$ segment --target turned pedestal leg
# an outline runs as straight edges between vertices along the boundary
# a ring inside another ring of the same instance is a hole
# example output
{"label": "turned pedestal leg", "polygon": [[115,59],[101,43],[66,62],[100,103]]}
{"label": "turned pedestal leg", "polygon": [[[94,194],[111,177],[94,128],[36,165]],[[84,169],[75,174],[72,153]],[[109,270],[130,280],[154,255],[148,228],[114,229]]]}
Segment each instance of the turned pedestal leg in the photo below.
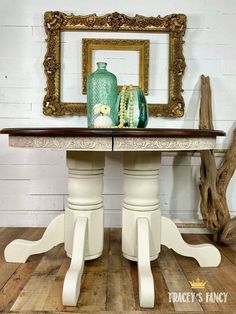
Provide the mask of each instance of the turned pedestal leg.
{"label": "turned pedestal leg", "polygon": [[156,152],[143,152],[141,153],[132,152],[124,154],[124,197],[122,223],[122,247],[123,255],[128,259],[138,262],[139,290],[139,294],[140,306],[145,307],[154,307],[154,287],[152,274],[150,265],[150,261],[156,259],[160,251],[160,217],[158,193],[158,178],[160,163],[160,153]]}
{"label": "turned pedestal leg", "polygon": [[71,264],[65,277],[63,289],[63,305],[76,305],[79,296],[80,290],[81,277],[83,272],[84,260],[89,260],[98,257],[102,254],[103,246],[103,201],[102,197],[103,187],[104,161],[104,153],[96,152],[67,152],[67,163],[69,175],[68,182],[68,191],[69,193],[67,205],[65,209],[65,214],[59,215],[50,223],[41,239],[37,241],[29,241],[20,239],[12,241],[5,249],[5,258],[7,262],[14,262],[21,263],[25,262],[30,255],[42,253],[61,243],[65,242],[65,249],[69,257],[71,257]]}
{"label": "turned pedestal leg", "polygon": [[162,244],[182,255],[195,258],[201,266],[215,267],[219,265],[221,257],[219,252],[214,246],[209,244],[193,245],[187,244],[183,239],[179,231],[174,222],[167,218],[160,216],[158,193],[158,179],[160,163],[160,153],[156,152],[126,152],[124,158],[124,194],[122,227],[122,247],[123,255],[128,259],[138,262],[139,294],[140,306],[149,308],[154,306],[154,284],[150,265],[150,261],[158,257],[160,250],[160,245]]}
{"label": "turned pedestal leg", "polygon": [[103,187],[104,161],[104,153],[92,152],[67,152],[67,163],[69,171],[69,177],[68,190],[69,194],[68,199],[67,206],[65,210],[65,249],[69,257],[71,257],[71,264],[64,281],[63,292],[63,304],[72,306],[76,305],[80,291],[80,285],[84,264],[84,260],[88,260],[96,258],[102,254],[103,246],[103,201],[102,197]]}

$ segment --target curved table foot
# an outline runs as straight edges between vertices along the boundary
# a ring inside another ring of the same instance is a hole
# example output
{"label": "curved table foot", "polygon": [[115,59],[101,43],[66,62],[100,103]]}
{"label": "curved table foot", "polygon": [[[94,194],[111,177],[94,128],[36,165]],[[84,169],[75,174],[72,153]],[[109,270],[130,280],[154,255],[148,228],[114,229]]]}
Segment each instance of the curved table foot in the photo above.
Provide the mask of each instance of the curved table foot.
{"label": "curved table foot", "polygon": [[64,281],[63,290],[62,301],[63,305],[70,306],[76,306],[80,294],[81,278],[83,273],[84,265],[84,257],[86,234],[88,220],[86,216],[77,218],[74,230],[73,244],[72,253],[71,263],[69,269],[66,274]]}
{"label": "curved table foot", "polygon": [[8,244],[4,252],[5,260],[8,262],[23,263],[27,260],[29,256],[45,252],[57,245],[64,242],[64,214],[61,214],[52,220],[52,221],[48,226],[41,239],[36,241],[31,241],[20,239],[15,240]]}
{"label": "curved table foot", "polygon": [[182,237],[177,227],[173,221],[165,217],[161,217],[161,243],[169,248],[173,249],[173,250],[181,255],[195,258],[198,262],[201,267],[216,267],[220,264],[221,258],[220,252],[215,246],[210,244],[206,244],[192,245],[185,242]]}
{"label": "curved table foot", "polygon": [[149,234],[150,230],[149,229],[149,223],[147,218],[137,218],[137,231],[138,253],[138,267],[139,289],[139,294],[140,306],[143,307],[150,308],[154,307],[154,283],[151,269],[150,260],[150,250],[149,245],[150,247]]}

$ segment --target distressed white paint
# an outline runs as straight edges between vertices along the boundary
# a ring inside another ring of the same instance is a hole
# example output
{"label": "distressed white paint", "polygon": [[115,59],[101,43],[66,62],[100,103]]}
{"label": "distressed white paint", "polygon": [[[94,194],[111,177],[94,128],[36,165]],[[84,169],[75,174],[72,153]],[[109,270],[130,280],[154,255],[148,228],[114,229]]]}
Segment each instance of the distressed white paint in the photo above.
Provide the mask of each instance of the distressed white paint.
{"label": "distressed white paint", "polygon": [[[219,147],[225,147],[230,141],[230,133],[236,120],[236,96],[235,92],[236,80],[236,44],[234,32],[236,25],[236,0],[227,0],[227,4],[220,0],[203,0],[195,1],[177,0],[169,1],[151,0],[148,4],[142,0],[133,1],[128,0],[125,4],[121,1],[112,2],[108,0],[81,2],[74,0],[60,0],[56,2],[43,0],[0,0],[0,37],[1,41],[0,60],[0,127],[79,126],[86,126],[86,117],[65,117],[57,119],[43,116],[41,106],[44,94],[45,80],[42,64],[46,47],[43,23],[43,13],[48,10],[61,10],[69,13],[86,14],[95,12],[101,14],[117,11],[132,15],[136,13],[146,15],[164,15],[175,12],[184,12],[188,18],[184,49],[187,66],[184,78],[184,96],[186,104],[185,117],[178,119],[150,118],[149,127],[166,127],[189,128],[198,127],[199,75],[203,73],[210,76],[213,92],[214,120],[215,128],[222,129],[228,133],[226,138],[219,138],[218,143]],[[45,151],[9,148],[7,142],[7,136],[0,135],[0,226],[46,226],[56,214],[62,213],[65,195],[67,195],[65,153],[57,151]],[[194,221],[199,219],[199,195],[198,191],[199,175],[199,158],[187,156],[178,153],[172,156],[162,156],[162,166],[160,170],[160,204],[163,214],[179,221]],[[104,185],[105,219],[105,226],[121,226],[121,205],[122,183],[121,154],[114,155],[109,153],[106,164]],[[228,191],[228,200],[232,215],[236,215],[236,176],[231,181]],[[183,201],[182,195],[183,187],[188,190]],[[164,98],[164,90],[159,90],[160,95]],[[145,38],[145,34],[140,34],[140,39]],[[150,102],[156,101],[150,95]],[[126,33],[121,36],[126,39]],[[71,88],[71,98],[74,92]]]}

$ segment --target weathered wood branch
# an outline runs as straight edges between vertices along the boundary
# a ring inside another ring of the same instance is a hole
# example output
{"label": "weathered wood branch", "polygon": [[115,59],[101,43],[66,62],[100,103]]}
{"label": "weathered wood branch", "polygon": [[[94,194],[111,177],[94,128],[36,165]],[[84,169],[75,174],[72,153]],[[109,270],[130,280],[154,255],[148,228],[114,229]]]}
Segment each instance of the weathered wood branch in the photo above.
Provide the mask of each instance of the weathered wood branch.
{"label": "weathered wood branch", "polygon": [[[217,175],[218,183],[218,191],[219,193],[222,197],[223,201],[225,201],[227,207],[226,192],[226,191],[231,179],[234,174],[236,167],[236,127],[233,132],[232,140],[229,148],[224,159],[218,169],[218,177]],[[236,217],[235,217],[231,219],[226,223],[221,235],[220,236],[220,241],[225,243],[227,244],[229,243],[236,242]]]}
{"label": "weathered wood branch", "polygon": [[[215,241],[220,241],[225,243],[229,243],[236,240],[236,219],[230,219],[229,209],[227,203],[226,194],[227,188],[236,168],[236,128],[233,134],[233,138],[230,146],[226,154],[219,167],[217,169],[213,150],[203,151],[201,153],[201,162],[200,173],[201,179],[199,189],[200,187],[201,200],[200,207],[204,222],[205,222],[208,229],[213,233],[213,237]],[[199,129],[213,129],[210,82],[209,78],[202,75],[201,78],[201,91],[200,110]]]}
{"label": "weathered wood branch", "polygon": [[235,128],[232,135],[232,138],[230,146],[226,153],[225,157],[222,161],[218,169],[218,175],[217,179],[219,183],[219,185],[218,190],[222,193],[226,193],[226,190],[229,183],[231,179],[234,174],[236,166],[236,128]]}
{"label": "weathered wood branch", "polygon": [[205,77],[203,74],[201,77],[201,90],[200,109],[200,115],[199,128],[204,129],[214,129],[212,115],[211,95],[211,92],[210,81],[209,77]]}

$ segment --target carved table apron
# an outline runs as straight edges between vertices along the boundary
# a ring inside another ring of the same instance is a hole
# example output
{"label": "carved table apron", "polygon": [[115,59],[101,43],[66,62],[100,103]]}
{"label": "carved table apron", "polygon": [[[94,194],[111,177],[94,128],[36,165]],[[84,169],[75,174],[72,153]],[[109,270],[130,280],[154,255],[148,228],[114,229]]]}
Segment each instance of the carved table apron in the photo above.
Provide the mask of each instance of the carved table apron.
{"label": "carved table apron", "polygon": [[60,243],[65,243],[65,250],[72,261],[64,281],[62,296],[63,305],[76,306],[79,297],[81,279],[83,271],[84,261],[96,258],[102,254],[103,246],[103,179],[106,151],[124,151],[124,194],[122,216],[122,251],[125,258],[138,262],[139,294],[140,307],[154,307],[154,284],[150,262],[157,258],[162,244],[182,255],[195,258],[201,267],[214,267],[219,265],[221,258],[219,251],[211,244],[191,245],[186,243],[172,220],[161,216],[158,195],[159,185],[158,181],[161,156],[161,151],[182,151],[214,149],[216,141],[216,137],[225,135],[223,131],[205,130],[173,129],[98,129],[76,128],[51,128],[47,129],[2,129],[1,134],[9,134],[9,145],[16,147],[67,150],[68,182],[68,196],[65,214],[59,215],[50,223],[41,239],[37,241],[15,240],[8,245],[5,250],[5,259],[9,262],[25,263],[30,255],[45,252]]}

